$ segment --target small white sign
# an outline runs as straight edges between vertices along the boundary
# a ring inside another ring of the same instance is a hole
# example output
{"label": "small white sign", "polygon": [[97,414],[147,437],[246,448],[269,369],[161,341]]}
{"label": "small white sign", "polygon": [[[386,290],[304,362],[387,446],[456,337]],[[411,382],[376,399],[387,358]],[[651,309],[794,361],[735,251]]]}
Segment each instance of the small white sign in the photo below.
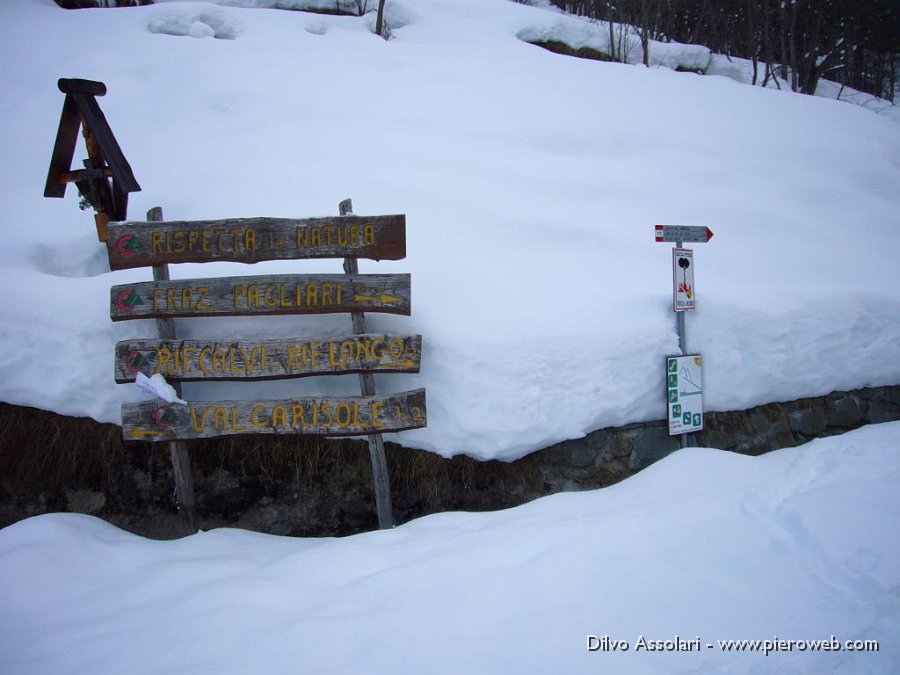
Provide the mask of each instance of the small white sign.
{"label": "small white sign", "polygon": [[697,354],[677,357],[666,357],[666,368],[669,435],[676,435],[703,430],[702,381],[702,357]]}
{"label": "small white sign", "polygon": [[693,249],[673,248],[673,293],[674,311],[678,312],[695,310],[696,306],[696,297],[694,281]]}

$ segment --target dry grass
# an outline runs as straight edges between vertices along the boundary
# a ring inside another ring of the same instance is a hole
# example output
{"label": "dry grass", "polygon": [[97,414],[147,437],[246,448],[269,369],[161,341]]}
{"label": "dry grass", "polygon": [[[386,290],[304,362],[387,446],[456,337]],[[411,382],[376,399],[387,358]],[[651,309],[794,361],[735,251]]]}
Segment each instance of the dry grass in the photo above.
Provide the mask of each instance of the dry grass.
{"label": "dry grass", "polygon": [[[51,491],[73,486],[107,490],[116,479],[117,469],[127,456],[158,455],[160,459],[167,457],[167,445],[141,442],[123,442],[120,428],[115,425],[98,423],[88,418],[72,418],[41,410],[0,403],[0,480],[12,491]],[[189,446],[193,465],[199,473],[221,468],[235,473],[259,475],[267,482],[286,479],[311,484],[322,470],[339,460],[353,459],[361,453],[352,451],[354,445],[365,447],[362,443],[305,436],[287,437],[227,437],[192,442]]]}
{"label": "dry grass", "polygon": [[4,485],[14,491],[32,491],[57,490],[73,483],[96,489],[108,488],[112,477],[112,470],[121,460],[123,449],[120,430],[116,425],[98,423],[88,418],[71,418],[36,409],[0,403],[0,476]]}
{"label": "dry grass", "polygon": [[[172,491],[167,445],[142,442],[123,442],[119,426],[98,423],[90,419],[65,417],[50,412],[0,403],[0,483],[10,494],[22,496],[62,492],[68,489],[89,489],[131,500],[125,493],[132,489],[135,469],[146,475],[158,495]],[[317,490],[335,501],[371,494],[371,465],[366,441],[347,439],[328,439],[306,436],[234,436],[190,442],[189,447],[195,484],[221,470],[239,478],[252,477],[270,497],[288,492]],[[494,509],[523,502],[543,490],[537,463],[526,458],[512,464],[495,461],[483,462],[461,456],[450,459],[388,443],[386,449],[395,510],[400,521],[428,513],[459,508],[473,510]]]}

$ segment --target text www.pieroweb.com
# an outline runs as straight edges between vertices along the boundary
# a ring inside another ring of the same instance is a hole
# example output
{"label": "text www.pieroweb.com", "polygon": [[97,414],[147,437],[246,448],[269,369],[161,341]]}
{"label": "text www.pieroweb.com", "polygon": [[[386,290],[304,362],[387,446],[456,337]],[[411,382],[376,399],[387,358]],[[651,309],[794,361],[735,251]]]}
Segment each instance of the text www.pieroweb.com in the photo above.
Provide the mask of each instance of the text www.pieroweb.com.
{"label": "text www.pieroweb.com", "polygon": [[587,635],[587,650],[591,652],[696,652],[715,650],[726,652],[761,652],[766,655],[781,652],[815,652],[824,651],[867,652],[878,652],[880,648],[878,640],[858,639],[841,640],[833,635],[823,639],[784,639],[776,636],[769,639],[739,639],[717,640],[713,642],[702,642],[699,636],[689,639],[676,636],[664,639],[655,639],[640,635],[635,640],[617,639],[607,636]]}

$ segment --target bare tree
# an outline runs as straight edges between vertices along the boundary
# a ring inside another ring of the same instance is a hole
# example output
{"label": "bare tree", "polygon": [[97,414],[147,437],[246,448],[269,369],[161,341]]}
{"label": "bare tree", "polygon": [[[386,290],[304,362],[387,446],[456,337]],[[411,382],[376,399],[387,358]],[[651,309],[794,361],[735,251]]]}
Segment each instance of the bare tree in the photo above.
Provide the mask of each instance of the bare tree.
{"label": "bare tree", "polygon": [[389,36],[384,19],[384,15],[386,0],[379,0],[376,17],[375,33],[387,40]]}
{"label": "bare tree", "polygon": [[[639,34],[646,64],[650,39],[707,45],[713,52],[749,59],[753,64],[753,83],[766,86],[773,82],[778,86],[778,75],[788,82],[794,91],[814,93],[819,80],[824,75],[840,83],[891,100],[897,95],[898,65],[900,58],[900,0],[665,0],[552,0],[554,4],[566,11],[609,22],[610,58],[625,61],[624,37],[629,23]],[[760,60],[766,63],[763,77],[758,76]],[[617,40],[614,24],[619,28]]]}
{"label": "bare tree", "polygon": [[640,35],[642,50],[643,65],[649,68],[649,37],[648,0],[641,0],[640,5]]}

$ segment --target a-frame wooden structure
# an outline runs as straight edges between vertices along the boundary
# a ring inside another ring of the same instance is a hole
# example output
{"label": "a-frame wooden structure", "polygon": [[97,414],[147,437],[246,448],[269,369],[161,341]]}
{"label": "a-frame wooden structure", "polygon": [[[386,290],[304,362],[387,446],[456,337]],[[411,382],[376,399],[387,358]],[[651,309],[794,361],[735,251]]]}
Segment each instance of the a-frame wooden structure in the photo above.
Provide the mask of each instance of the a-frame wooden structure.
{"label": "a-frame wooden structure", "polygon": [[[63,198],[68,184],[75,183],[81,195],[94,210],[98,236],[101,241],[106,241],[107,224],[110,220],[123,221],[127,219],[128,193],[141,190],[126,159],[119,146],[106,119],[95,98],[106,94],[105,83],[90,80],[65,78],[58,81],[59,90],[66,94],[44,193],[45,197]],[[84,169],[71,170],[79,128],[82,129],[88,156],[83,162]]]}

